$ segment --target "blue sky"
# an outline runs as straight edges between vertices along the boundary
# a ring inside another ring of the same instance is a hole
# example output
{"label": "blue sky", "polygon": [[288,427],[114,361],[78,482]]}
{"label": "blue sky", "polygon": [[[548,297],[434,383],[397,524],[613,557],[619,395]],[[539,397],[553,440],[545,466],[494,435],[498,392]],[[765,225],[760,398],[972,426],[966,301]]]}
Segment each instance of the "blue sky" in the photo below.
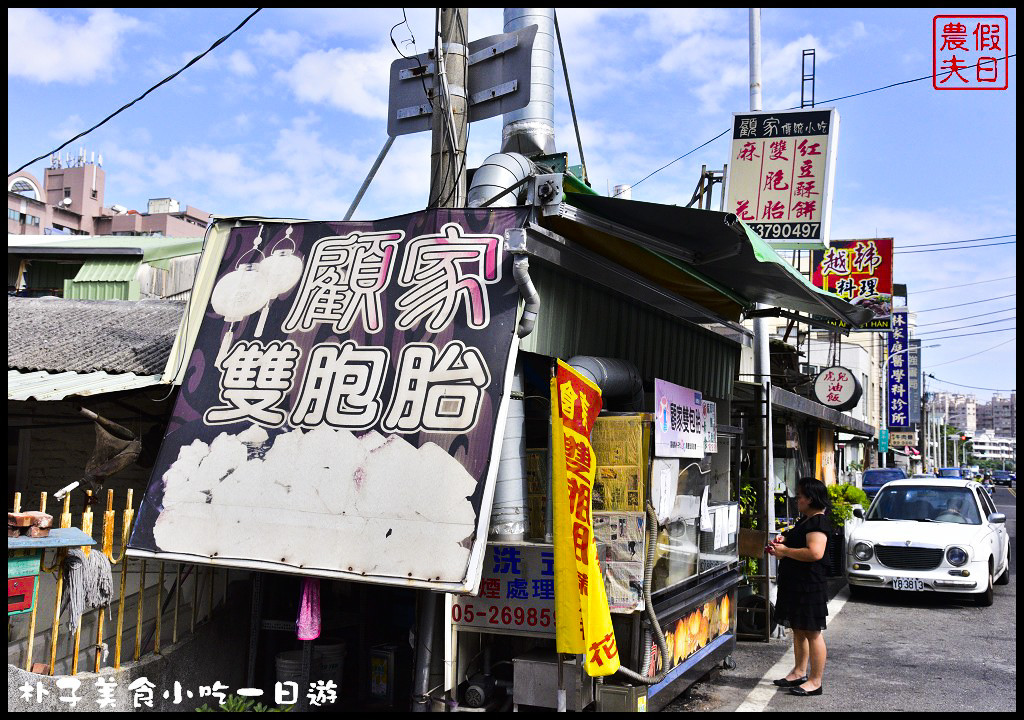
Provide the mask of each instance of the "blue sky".
{"label": "blue sky", "polygon": [[[219,215],[249,214],[341,219],[385,140],[388,66],[399,57],[388,36],[403,11],[394,9],[263,10],[234,36],[186,72],[65,151],[102,153],[107,174],[106,202],[144,210],[147,198],[168,196]],[[801,50],[817,50],[816,102],[840,109],[841,125],[833,206],[832,238],[895,237],[896,248],[1016,234],[1016,58],[1010,59],[1008,91],[935,91],[929,79],[829,104],[823,101],[931,74],[933,9],[764,9],[762,15],[764,110],[799,106]],[[733,112],[749,110],[746,9],[563,9],[558,14],[590,179],[597,190],[638,180],[729,128]],[[8,9],[8,171],[63,143],[173,72],[237,25],[251,10],[235,9]],[[1007,320],[946,335],[1014,328],[1016,278],[928,292],[934,289],[1017,275],[1015,244],[983,248],[895,255],[895,281],[909,284],[911,310],[923,310],[919,323],[983,316],[919,329],[938,337],[940,328]],[[1015,330],[941,340],[924,354],[924,368],[946,383],[930,383],[930,388],[958,390],[952,383],[1007,391],[1016,387]],[[382,217],[421,209],[427,202],[430,139],[426,133],[399,137],[354,217]],[[704,165],[719,167],[729,160],[727,136],[636,185],[633,199],[685,205]],[[408,24],[394,28],[394,39],[406,55],[431,46],[432,10],[407,8]],[[556,144],[577,164],[578,154],[560,67],[556,81]],[[472,124],[468,161],[472,167],[501,146],[500,118]],[[469,36],[475,38],[502,32],[501,10],[470,9]],[[1010,8],[963,11],[1009,16],[1009,54],[1016,53],[1016,12]],[[987,398],[989,390],[958,388]],[[44,162],[29,167],[40,178]]]}

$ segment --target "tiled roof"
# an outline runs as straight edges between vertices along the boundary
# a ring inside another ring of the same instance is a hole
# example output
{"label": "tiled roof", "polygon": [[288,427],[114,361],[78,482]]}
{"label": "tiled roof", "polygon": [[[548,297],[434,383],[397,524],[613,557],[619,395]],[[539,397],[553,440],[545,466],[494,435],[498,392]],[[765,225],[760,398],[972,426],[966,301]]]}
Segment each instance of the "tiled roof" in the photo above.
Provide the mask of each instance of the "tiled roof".
{"label": "tiled roof", "polygon": [[186,303],[160,300],[124,301],[106,301],[8,297],[8,368],[19,370],[86,373],[98,371],[150,375],[163,373]]}

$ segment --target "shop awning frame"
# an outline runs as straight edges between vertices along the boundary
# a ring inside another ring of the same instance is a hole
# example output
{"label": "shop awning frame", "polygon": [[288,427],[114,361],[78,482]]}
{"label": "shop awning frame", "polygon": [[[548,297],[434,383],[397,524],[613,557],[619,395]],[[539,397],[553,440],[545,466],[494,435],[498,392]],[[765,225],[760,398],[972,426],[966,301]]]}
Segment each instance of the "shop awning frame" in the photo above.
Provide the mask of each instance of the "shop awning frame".
{"label": "shop awning frame", "polygon": [[[806,419],[813,420],[821,426],[841,432],[863,437],[869,440],[876,435],[876,428],[847,414],[829,408],[815,401],[796,394],[777,386],[771,385],[771,396],[773,416],[777,417],[783,414],[790,414]],[[758,383],[736,382],[734,386],[734,392],[737,396],[748,397],[752,399],[759,397],[761,387]]]}
{"label": "shop awning frame", "polygon": [[[687,264],[693,272],[715,287],[741,300],[748,312],[755,303],[842,321],[856,326],[870,320],[871,312],[815,287],[742,221],[730,213],[569,192],[560,206],[557,218],[544,223],[559,222],[561,234],[574,240],[572,225],[594,232],[614,235],[647,250]],[[801,317],[800,321],[818,324],[814,317]]]}

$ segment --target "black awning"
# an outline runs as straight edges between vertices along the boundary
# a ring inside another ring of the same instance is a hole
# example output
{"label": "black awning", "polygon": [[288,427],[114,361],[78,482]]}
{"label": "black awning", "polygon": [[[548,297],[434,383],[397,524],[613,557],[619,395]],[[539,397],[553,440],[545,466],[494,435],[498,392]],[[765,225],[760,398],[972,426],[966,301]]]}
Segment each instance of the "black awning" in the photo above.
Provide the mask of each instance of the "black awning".
{"label": "black awning", "polygon": [[647,250],[686,264],[695,272],[751,303],[758,303],[835,319],[858,325],[870,319],[872,312],[852,305],[839,297],[815,287],[752,230],[733,214],[568,192],[559,214],[546,218],[542,222],[566,237],[576,240],[578,234],[573,227],[596,229],[604,233],[617,235]]}

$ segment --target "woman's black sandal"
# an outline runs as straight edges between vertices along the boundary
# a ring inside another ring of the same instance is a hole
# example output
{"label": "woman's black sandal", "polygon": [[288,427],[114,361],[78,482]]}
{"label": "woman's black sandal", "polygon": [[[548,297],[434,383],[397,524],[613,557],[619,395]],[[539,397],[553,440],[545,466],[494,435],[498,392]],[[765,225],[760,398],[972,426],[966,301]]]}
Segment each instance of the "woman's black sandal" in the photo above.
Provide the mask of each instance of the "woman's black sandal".
{"label": "woman's black sandal", "polygon": [[798,686],[807,681],[808,677],[806,676],[793,680],[788,680],[784,678],[773,681],[773,684],[781,688],[790,688]]}

